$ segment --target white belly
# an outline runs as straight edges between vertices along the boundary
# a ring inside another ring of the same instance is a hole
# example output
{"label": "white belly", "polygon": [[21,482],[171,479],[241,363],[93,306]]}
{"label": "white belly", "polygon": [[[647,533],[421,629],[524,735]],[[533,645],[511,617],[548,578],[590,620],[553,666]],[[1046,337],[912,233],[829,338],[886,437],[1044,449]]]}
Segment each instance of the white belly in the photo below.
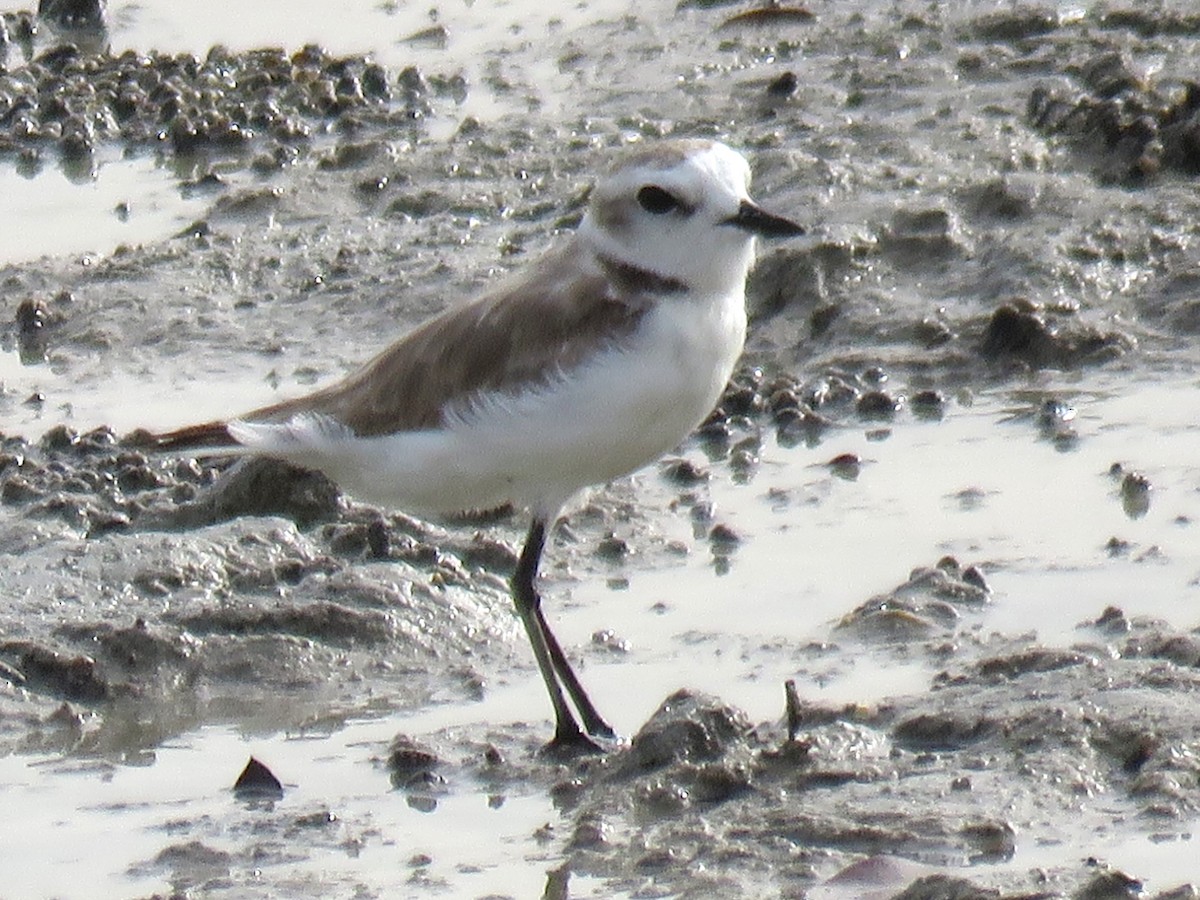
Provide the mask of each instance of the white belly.
{"label": "white belly", "polygon": [[[416,512],[441,513],[493,508],[510,502],[550,516],[579,489],[629,474],[677,446],[712,410],[742,350],[745,333],[744,304],[740,296],[719,302],[669,299],[644,318],[634,339],[620,350],[602,353],[580,368],[546,386],[522,393],[485,395],[441,429],[362,438],[343,432],[294,443],[282,456],[326,472],[347,492],[365,501]],[[261,452],[281,451],[254,440],[246,442]]]}

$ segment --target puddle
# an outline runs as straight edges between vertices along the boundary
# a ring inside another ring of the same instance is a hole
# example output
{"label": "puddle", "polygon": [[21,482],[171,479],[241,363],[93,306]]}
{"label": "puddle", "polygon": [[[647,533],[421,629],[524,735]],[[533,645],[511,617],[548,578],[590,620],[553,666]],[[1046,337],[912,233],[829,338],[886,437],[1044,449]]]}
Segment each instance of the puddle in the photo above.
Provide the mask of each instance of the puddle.
{"label": "puddle", "polygon": [[[115,55],[127,50],[204,55],[212,46],[223,45],[235,51],[272,46],[296,50],[307,44],[317,44],[336,55],[369,54],[384,65],[463,70],[473,75],[472,82],[482,82],[486,68],[501,69],[500,50],[517,48],[622,14],[629,6],[622,0],[600,0],[554,5],[528,0],[511,0],[484,4],[463,0],[434,4],[409,4],[376,0],[353,0],[339,4],[335,16],[321,0],[266,0],[250,10],[236,0],[214,0],[200,4],[113,1],[109,3],[109,46]],[[555,60],[547,59],[525,75],[540,78],[559,72]],[[0,0],[0,11],[19,11],[36,5],[19,0]]]}
{"label": "puddle", "polygon": [[110,254],[121,244],[131,245],[158,240],[179,230],[203,211],[208,201],[181,197],[176,175],[149,153],[123,159],[115,153],[100,154],[92,177],[74,181],[59,166],[47,165],[33,177],[22,176],[12,166],[0,165],[0,190],[6,219],[22,222],[20,228],[6,226],[0,244],[0,264],[38,258],[44,255]]}
{"label": "puddle", "polygon": [[[1129,896],[1153,896],[1148,892],[1169,891],[1195,877],[1194,859],[1200,850],[1200,841],[1194,833],[1199,821],[1181,834],[1162,834],[1131,839],[1117,838],[1098,838],[1094,834],[1080,837],[1097,850],[1090,861],[1090,868],[1097,872],[1107,866],[1125,872],[1138,871],[1152,874],[1140,880],[1140,892]],[[1042,868],[1046,870],[1061,864],[1064,847],[1058,843],[1040,843],[1035,839],[1019,840],[1017,852],[1011,863],[999,866],[973,866],[974,874],[1007,869],[1017,874]],[[875,887],[868,881],[858,882],[818,884],[804,894],[808,900],[890,900],[898,894],[896,886]],[[885,872],[892,868],[911,879],[940,873],[952,877],[959,873],[949,870],[937,870],[890,859],[881,869]],[[1053,881],[1041,886],[1043,891],[1052,889]],[[1078,860],[1088,869],[1088,861]],[[1065,896],[1051,893],[1045,896]]]}
{"label": "puddle", "polygon": [[[213,44],[223,44],[235,50],[272,46],[297,47],[316,42],[335,54],[372,53],[388,65],[454,59],[463,64],[480,52],[514,40],[526,41],[595,21],[626,7],[617,0],[600,0],[551,6],[531,0],[510,0],[485,4],[464,0],[433,4],[408,4],[376,0],[353,0],[339,5],[336,15],[330,15],[328,4],[315,0],[271,0],[257,4],[250,13],[236,0],[212,0],[203,4],[187,5],[163,3],[110,3],[110,32],[114,51],[152,47],[163,51],[202,53]],[[0,9],[27,9],[27,5],[0,2]]]}
{"label": "puddle", "polygon": [[[456,790],[425,803],[390,788],[386,770],[372,758],[385,755],[395,722],[354,722],[338,734],[317,739],[258,738],[215,727],[180,736],[136,766],[101,761],[12,756],[0,760],[0,783],[5,785],[6,822],[0,829],[7,860],[38,860],[38,866],[3,866],[6,898],[42,896],[117,898],[196,887],[223,887],[239,896],[271,896],[279,874],[270,872],[272,864],[287,867],[286,883],[310,896],[343,896],[356,891],[439,890],[462,896],[495,893],[539,897],[554,861],[552,852],[532,837],[539,828],[559,822],[559,814],[545,795],[519,797],[488,795],[484,790]],[[239,800],[230,788],[251,754],[266,760],[285,786],[285,797],[275,802]],[[19,809],[20,828],[12,827]]]}
{"label": "puddle", "polygon": [[[105,377],[51,364],[22,365],[16,352],[0,352],[0,385],[13,403],[6,416],[6,428],[37,436],[57,424],[66,424],[82,432],[106,424],[120,435],[153,422],[155,427],[168,427],[188,416],[188,421],[225,418],[235,410],[243,411],[275,401],[280,397],[267,377],[272,368],[269,362],[261,364],[262,374],[257,378],[242,375],[205,373],[203,390],[187,373],[164,373],[163,383],[147,391],[147,372],[126,372]],[[49,399],[45,402],[25,402],[37,394]]]}
{"label": "puddle", "polygon": [[[1148,835],[1129,836],[1081,834],[1079,839],[1090,848],[1088,854],[1098,862],[1126,872],[1138,872],[1144,891],[1168,891],[1197,877],[1197,860],[1200,856],[1200,819],[1183,825],[1179,830],[1171,829]],[[1011,868],[1029,870],[1041,866],[1052,866],[1062,861],[1065,847],[1054,843],[1041,843],[1032,835],[1021,842]]]}
{"label": "puddle", "polygon": [[[541,896],[549,873],[562,865],[561,841],[572,823],[542,790],[521,796],[492,793],[479,784],[453,784],[432,796],[393,790],[380,760],[397,728],[409,734],[468,723],[480,731],[537,692],[531,675],[529,685],[499,690],[484,704],[466,707],[434,707],[410,716],[349,722],[339,731],[323,736],[246,735],[218,725],[180,736],[134,762],[17,755],[0,758],[6,813],[0,832],[7,861],[37,859],[38,866],[0,864],[7,897],[120,898],[191,889],[241,897],[277,896],[280,889],[297,896]],[[969,875],[985,878],[1081,863],[1085,855],[1143,878],[1146,890],[1163,890],[1195,877],[1196,823],[1133,836],[1119,829],[1089,830],[1082,824],[1075,840],[1040,841],[1034,832],[1018,834],[1015,854],[1004,863],[971,865]],[[284,797],[274,801],[238,799],[230,787],[250,755],[265,761],[285,785]],[[593,877],[571,874],[569,897],[637,897]],[[874,897],[869,891],[816,885],[810,896],[823,898]],[[964,877],[969,871],[913,865],[912,877],[937,871]],[[629,683],[644,685],[645,667],[634,662],[625,673]],[[700,677],[694,666],[679,666],[691,683]]]}

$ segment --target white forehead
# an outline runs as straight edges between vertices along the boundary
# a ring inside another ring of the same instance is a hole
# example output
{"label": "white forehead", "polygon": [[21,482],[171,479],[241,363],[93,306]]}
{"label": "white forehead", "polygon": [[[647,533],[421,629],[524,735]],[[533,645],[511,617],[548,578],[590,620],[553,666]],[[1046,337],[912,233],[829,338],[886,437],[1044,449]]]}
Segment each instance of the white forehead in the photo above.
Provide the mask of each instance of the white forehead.
{"label": "white forehead", "polygon": [[706,196],[728,196],[739,200],[747,196],[751,176],[749,164],[743,156],[723,143],[705,140],[678,140],[659,143],[637,150],[622,158],[596,190],[604,196],[627,194],[647,185],[655,185],[675,193],[691,203],[698,204]]}

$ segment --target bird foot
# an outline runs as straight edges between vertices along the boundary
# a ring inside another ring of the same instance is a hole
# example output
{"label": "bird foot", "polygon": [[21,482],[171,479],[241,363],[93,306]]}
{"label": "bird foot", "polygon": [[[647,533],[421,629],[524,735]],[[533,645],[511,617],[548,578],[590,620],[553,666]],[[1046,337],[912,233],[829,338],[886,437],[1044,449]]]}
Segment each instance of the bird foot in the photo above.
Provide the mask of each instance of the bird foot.
{"label": "bird foot", "polygon": [[619,746],[619,738],[609,729],[610,735],[597,735],[598,741],[577,728],[571,729],[557,728],[554,736],[541,750],[542,755],[560,759],[572,759],[583,756],[602,755]]}
{"label": "bird foot", "polygon": [[591,720],[584,718],[584,728],[587,734],[603,742],[610,743],[616,743],[620,741],[620,738],[616,731],[602,719],[598,718]]}

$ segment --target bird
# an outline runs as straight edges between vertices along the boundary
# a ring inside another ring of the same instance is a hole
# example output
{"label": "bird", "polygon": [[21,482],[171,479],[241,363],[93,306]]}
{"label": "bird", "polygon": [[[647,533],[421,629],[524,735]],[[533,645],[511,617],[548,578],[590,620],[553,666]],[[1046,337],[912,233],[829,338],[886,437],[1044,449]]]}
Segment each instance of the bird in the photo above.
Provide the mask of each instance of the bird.
{"label": "bird", "polygon": [[712,412],[743,350],[747,324],[745,289],[758,238],[785,238],[803,234],[804,226],[755,204],[749,193],[751,169],[744,155],[717,140],[685,138],[629,146],[592,188],[578,229],[531,264],[478,296],[451,306],[404,335],[346,378],[306,395],[277,402],[233,418],[148,434],[156,451],[268,456],[324,473],[344,492],[361,501],[420,515],[445,515],[510,507],[529,511],[529,525],[510,584],[516,614],[523,625],[553,709],[555,730],[547,749],[596,752],[618,735],[591,701],[545,617],[537,577],[549,533],[565,505],[583,489],[627,476],[677,447]]}

